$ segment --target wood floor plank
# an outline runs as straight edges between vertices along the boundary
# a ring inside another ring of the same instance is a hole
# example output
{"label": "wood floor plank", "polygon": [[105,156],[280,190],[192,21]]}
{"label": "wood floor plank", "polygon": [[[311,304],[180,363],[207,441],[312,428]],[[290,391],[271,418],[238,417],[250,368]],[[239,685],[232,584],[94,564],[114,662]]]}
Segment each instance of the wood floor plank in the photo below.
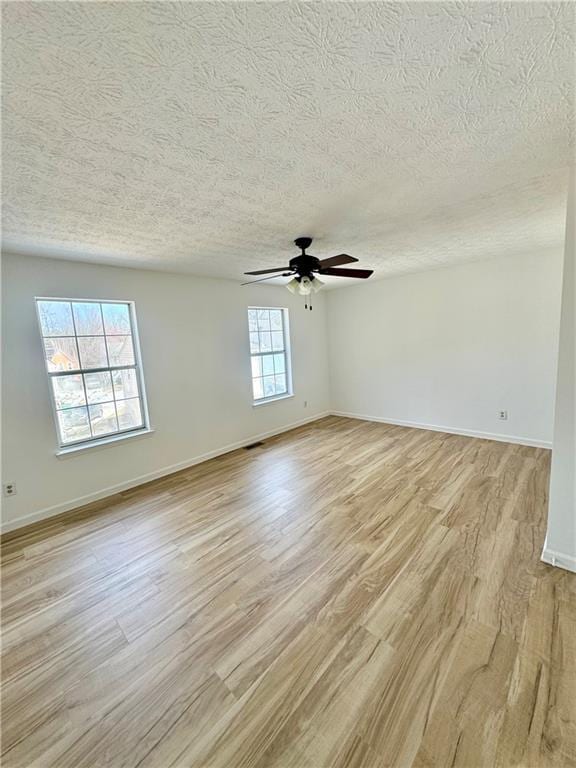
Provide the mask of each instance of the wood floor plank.
{"label": "wood floor plank", "polygon": [[3,634],[2,765],[9,768],[451,768],[568,768],[576,766],[576,576],[540,562],[546,524],[550,455],[546,450],[338,417],[329,417],[273,438],[251,451],[239,450],[6,536],[2,542]]}

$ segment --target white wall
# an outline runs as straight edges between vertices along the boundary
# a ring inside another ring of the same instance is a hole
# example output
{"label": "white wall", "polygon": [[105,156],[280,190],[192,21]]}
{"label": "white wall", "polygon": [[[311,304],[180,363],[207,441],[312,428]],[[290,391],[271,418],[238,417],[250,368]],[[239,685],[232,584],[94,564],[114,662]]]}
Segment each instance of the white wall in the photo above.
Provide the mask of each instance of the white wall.
{"label": "white wall", "polygon": [[562,299],[554,437],[552,460],[547,537],[542,559],[576,572],[576,359],[576,174],[572,168],[568,196],[566,237],[563,272]]}
{"label": "white wall", "polygon": [[[494,259],[404,276],[332,291],[327,295],[332,403],[334,411],[346,414],[521,441],[537,445],[549,445],[552,438],[561,272],[561,252]],[[508,410],[508,421],[497,420],[499,409]]]}
{"label": "white wall", "polygon": [[[313,313],[304,311],[301,299],[276,286],[243,287],[228,281],[9,255],[3,259],[3,481],[17,483],[17,496],[3,500],[3,527],[7,530],[82,503],[263,434],[277,431],[329,411],[543,445],[551,444],[559,325],[562,254],[551,253],[490,260],[337,289],[317,296]],[[33,302],[35,295],[133,299],[136,304],[153,435],[57,459],[56,439]],[[253,408],[251,399],[246,307],[252,304],[290,307],[295,398]],[[497,420],[498,409],[508,409],[508,421]]]}
{"label": "white wall", "polygon": [[[18,495],[3,500],[3,526],[6,530],[76,505],[103,491],[183,463],[238,442],[247,443],[251,437],[282,429],[329,410],[324,296],[316,296],[313,312],[305,312],[302,301],[281,287],[264,286],[244,287],[229,281],[9,255],[3,255],[3,482],[15,482]],[[135,300],[153,434],[57,459],[56,437],[35,314],[34,297],[42,295],[87,298],[111,298]],[[246,308],[250,305],[289,306],[295,398],[252,407]]]}

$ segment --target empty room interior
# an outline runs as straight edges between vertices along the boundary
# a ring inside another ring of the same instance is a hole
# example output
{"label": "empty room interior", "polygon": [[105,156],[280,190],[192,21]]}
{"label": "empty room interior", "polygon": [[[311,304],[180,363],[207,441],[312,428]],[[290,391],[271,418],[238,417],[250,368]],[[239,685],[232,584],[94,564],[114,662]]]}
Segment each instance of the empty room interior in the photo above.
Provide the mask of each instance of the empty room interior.
{"label": "empty room interior", "polygon": [[2,6],[2,609],[1,762],[5,768],[571,768],[576,766],[575,118],[575,10],[572,2],[171,2],[3,1]]}

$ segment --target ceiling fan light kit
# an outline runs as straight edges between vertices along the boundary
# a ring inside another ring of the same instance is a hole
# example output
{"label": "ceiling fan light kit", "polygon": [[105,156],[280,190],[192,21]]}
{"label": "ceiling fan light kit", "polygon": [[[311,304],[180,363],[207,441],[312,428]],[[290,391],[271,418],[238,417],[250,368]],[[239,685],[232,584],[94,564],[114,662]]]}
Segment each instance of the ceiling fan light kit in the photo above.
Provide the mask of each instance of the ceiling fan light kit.
{"label": "ceiling fan light kit", "polygon": [[283,277],[293,277],[286,286],[291,293],[308,297],[305,302],[305,308],[312,310],[311,296],[322,288],[324,284],[315,274],[366,279],[373,274],[373,270],[353,269],[341,269],[341,265],[357,262],[357,259],[346,254],[342,254],[322,260],[306,253],[306,249],[312,244],[312,237],[299,237],[293,242],[303,252],[298,256],[291,259],[288,267],[283,267],[253,271],[244,274],[251,275],[269,275],[253,282],[260,282],[279,275],[274,274],[281,272]]}
{"label": "ceiling fan light kit", "polygon": [[324,283],[314,276],[310,277],[303,276],[305,277],[295,277],[286,285],[287,289],[294,294],[303,295],[308,295],[319,292],[324,285]]}

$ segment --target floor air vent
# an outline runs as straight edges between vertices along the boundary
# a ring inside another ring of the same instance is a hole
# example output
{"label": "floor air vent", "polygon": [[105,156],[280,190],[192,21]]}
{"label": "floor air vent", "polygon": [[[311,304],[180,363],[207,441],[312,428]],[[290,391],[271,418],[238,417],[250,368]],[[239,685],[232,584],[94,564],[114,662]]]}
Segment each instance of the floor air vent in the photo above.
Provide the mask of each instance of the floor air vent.
{"label": "floor air vent", "polygon": [[260,446],[264,445],[264,441],[258,441],[243,447],[246,450],[250,450]]}

